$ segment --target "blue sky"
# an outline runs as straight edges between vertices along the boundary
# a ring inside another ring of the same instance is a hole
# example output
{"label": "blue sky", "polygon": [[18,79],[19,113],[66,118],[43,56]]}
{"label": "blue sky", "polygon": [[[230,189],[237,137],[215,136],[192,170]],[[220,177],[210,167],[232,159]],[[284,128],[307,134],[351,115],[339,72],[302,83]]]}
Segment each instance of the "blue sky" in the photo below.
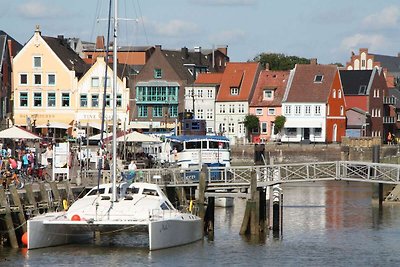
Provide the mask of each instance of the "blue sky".
{"label": "blue sky", "polygon": [[[130,45],[152,45],[159,44],[168,49],[199,46],[206,48],[221,45],[228,45],[228,53],[232,61],[247,61],[262,52],[271,52],[310,58],[317,58],[319,63],[340,62],[344,64],[350,59],[351,51],[358,52],[359,47],[367,47],[372,54],[397,55],[400,49],[400,6],[397,0],[374,1],[370,0],[337,0],[333,1],[323,0],[233,0],[120,0],[120,17],[135,19],[131,21],[121,21],[119,35],[121,44]],[[36,24],[41,25],[42,35],[55,36],[62,34],[67,37],[78,37],[86,41],[94,41],[96,36],[106,34],[106,21],[96,22],[96,18],[105,18],[109,0],[0,0],[1,11],[0,16],[0,28],[24,45],[33,34]]]}

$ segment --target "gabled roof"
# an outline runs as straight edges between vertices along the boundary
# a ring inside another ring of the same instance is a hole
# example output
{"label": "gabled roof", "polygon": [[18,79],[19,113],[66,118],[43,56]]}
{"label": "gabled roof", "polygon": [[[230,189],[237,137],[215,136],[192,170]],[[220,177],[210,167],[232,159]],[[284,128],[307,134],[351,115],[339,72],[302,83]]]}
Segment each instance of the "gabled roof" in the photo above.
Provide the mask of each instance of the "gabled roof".
{"label": "gabled roof", "polygon": [[400,108],[400,92],[398,88],[390,88],[389,91],[389,96],[394,97],[396,99],[395,106],[396,108]]}
{"label": "gabled roof", "polygon": [[65,42],[64,37],[63,39],[51,37],[46,36],[41,36],[49,46],[69,70],[75,70],[76,76],[81,77],[89,68],[89,67],[79,55]]}
{"label": "gabled roof", "polygon": [[380,62],[380,66],[387,69],[389,73],[390,72],[393,73],[400,72],[400,57],[383,55],[375,54],[369,54],[374,56],[374,61],[376,62]]}
{"label": "gabled roof", "polygon": [[337,71],[337,65],[304,64],[297,64],[292,71],[287,90],[286,94],[283,101],[286,102],[311,102],[326,103]]}
{"label": "gabled roof", "polygon": [[340,70],[340,76],[343,88],[344,94],[347,95],[368,95],[369,93],[368,89],[371,79],[371,77],[373,70]]}
{"label": "gabled roof", "polygon": [[7,45],[7,40],[9,39],[13,41],[13,48],[17,51],[14,51],[14,55],[19,52],[22,48],[23,46],[10,36],[5,32],[0,30],[0,70],[2,69],[3,61],[5,55],[4,54],[9,49],[6,49]]}
{"label": "gabled roof", "polygon": [[195,85],[219,85],[221,82],[223,75],[223,73],[200,73],[197,77],[196,82],[195,80]]}
{"label": "gabled roof", "polygon": [[[260,73],[256,87],[250,106],[258,107],[263,106],[281,106],[282,100],[286,87],[290,72],[291,71],[276,71],[264,70],[260,72]],[[264,89],[269,89],[274,90],[274,96],[273,100],[264,100]]]}
{"label": "gabled roof", "polygon": [[[253,92],[256,84],[257,79],[260,69],[259,63],[255,62],[248,62],[244,63],[236,62],[228,62],[223,75],[219,91],[217,95],[216,101],[250,101]],[[238,88],[238,95],[232,95],[231,93],[231,88]]]}

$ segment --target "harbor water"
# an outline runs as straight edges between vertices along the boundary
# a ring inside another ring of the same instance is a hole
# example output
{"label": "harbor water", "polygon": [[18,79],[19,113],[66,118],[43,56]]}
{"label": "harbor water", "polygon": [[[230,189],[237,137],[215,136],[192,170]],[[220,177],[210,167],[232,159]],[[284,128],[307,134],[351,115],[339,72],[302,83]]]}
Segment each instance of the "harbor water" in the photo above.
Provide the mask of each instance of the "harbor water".
{"label": "harbor water", "polygon": [[395,203],[391,204],[385,203],[381,212],[376,202],[370,200],[375,186],[369,183],[326,182],[322,183],[308,183],[283,185],[284,198],[283,221],[283,235],[276,239],[270,234],[260,237],[240,236],[239,232],[243,217],[245,206],[245,199],[235,199],[234,208],[215,208],[215,234],[213,242],[206,239],[189,245],[157,251],[147,251],[146,236],[134,236],[123,234],[104,237],[90,244],[78,244],[35,250],[0,248],[0,266],[169,266],[368,266],[397,266],[400,261],[400,204]]}

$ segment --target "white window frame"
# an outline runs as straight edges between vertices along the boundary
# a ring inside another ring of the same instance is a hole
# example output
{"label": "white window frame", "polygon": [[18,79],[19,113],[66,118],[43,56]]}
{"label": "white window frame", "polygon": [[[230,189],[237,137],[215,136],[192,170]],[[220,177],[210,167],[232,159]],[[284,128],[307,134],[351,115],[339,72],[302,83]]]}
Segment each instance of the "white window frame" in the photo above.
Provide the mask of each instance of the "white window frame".
{"label": "white window frame", "polygon": [[231,87],[230,90],[230,94],[233,95],[239,95],[239,88],[237,87]]}
{"label": "white window frame", "polygon": [[274,108],[268,108],[267,113],[269,115],[275,115],[276,113],[276,109]]}
{"label": "white window frame", "polygon": [[311,114],[311,105],[305,105],[305,116],[310,116]]}
{"label": "white window frame", "polygon": [[301,114],[301,105],[295,105],[295,110],[294,115],[296,116],[300,116]]}
{"label": "white window frame", "polygon": [[285,108],[285,115],[291,115],[291,110],[292,112],[291,107],[293,106],[289,105],[286,105]]}
{"label": "white window frame", "polygon": [[261,108],[256,108],[255,112],[257,116],[258,115],[260,116],[263,115],[263,109]]}
{"label": "white window frame", "polygon": [[[56,86],[56,74],[54,73],[47,73],[47,85],[50,86]],[[52,74],[54,77],[54,83],[52,84],[50,83],[50,79],[49,79]]]}
{"label": "white window frame", "polygon": [[[91,77],[91,87],[94,87],[95,88],[100,86],[100,81],[99,77]],[[95,85],[94,81],[96,81],[97,79],[97,85]]]}
{"label": "white window frame", "polygon": [[[28,108],[29,106],[29,92],[23,91],[25,92],[19,92],[19,107],[24,108]],[[26,94],[26,107],[25,105],[21,105],[21,98],[22,100],[21,96],[22,94]]]}
{"label": "white window frame", "polygon": [[[43,106],[43,97],[42,92],[33,92],[33,107],[35,108],[39,108]],[[40,103],[39,101],[37,105],[36,103],[36,96],[40,96]]]}
{"label": "white window frame", "polygon": [[320,105],[316,105],[314,109],[315,113],[314,114],[318,116],[321,115],[321,106]]}
{"label": "white window frame", "polygon": [[[268,132],[268,122],[261,122],[261,127],[260,125],[261,130],[260,128],[261,134],[267,134]],[[264,128],[265,128],[265,132],[264,129]],[[262,127],[264,126],[266,127]]]}
{"label": "white window frame", "polygon": [[[57,103],[56,100],[57,102],[57,96],[56,92],[52,91],[51,92],[47,92],[47,105],[45,106],[52,108],[56,107]],[[50,101],[49,103],[50,99],[49,94],[54,94],[54,105],[50,105]]]}
{"label": "white window frame", "polygon": [[[28,80],[29,78],[27,73],[20,73],[19,76],[19,85],[28,85]],[[26,83],[22,83],[21,81],[22,79],[22,75],[25,75],[26,77]]]}
{"label": "white window frame", "polygon": [[[42,60],[42,56],[34,55],[32,60],[33,60],[32,64],[33,68],[42,68],[43,63]],[[36,66],[36,59],[37,59],[41,60],[39,61],[40,65],[39,63],[40,66]]]}
{"label": "white window frame", "polygon": [[[274,90],[268,89],[264,89],[263,94],[263,99],[266,100],[272,100],[274,97]],[[270,93],[270,96],[267,95]]]}
{"label": "white window frame", "polygon": [[[33,85],[37,86],[41,86],[43,83],[42,78],[42,74],[38,73],[34,73],[33,76]],[[36,83],[36,76],[40,77],[40,83]]]}

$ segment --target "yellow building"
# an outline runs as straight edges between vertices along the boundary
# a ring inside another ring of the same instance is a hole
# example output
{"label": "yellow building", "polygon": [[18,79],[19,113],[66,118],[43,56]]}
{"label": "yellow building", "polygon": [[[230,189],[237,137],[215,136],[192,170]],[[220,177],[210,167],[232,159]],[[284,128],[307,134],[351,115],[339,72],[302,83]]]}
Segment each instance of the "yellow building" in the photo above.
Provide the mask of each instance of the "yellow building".
{"label": "yellow building", "polygon": [[72,132],[72,126],[76,116],[77,97],[76,94],[79,80],[84,74],[88,68],[84,61],[69,47],[62,35],[58,38],[42,36],[38,25],[33,36],[16,56],[13,60],[13,99],[12,104],[14,108],[13,113],[14,124],[28,127],[33,129],[38,133],[47,134],[52,137],[63,137]]}

